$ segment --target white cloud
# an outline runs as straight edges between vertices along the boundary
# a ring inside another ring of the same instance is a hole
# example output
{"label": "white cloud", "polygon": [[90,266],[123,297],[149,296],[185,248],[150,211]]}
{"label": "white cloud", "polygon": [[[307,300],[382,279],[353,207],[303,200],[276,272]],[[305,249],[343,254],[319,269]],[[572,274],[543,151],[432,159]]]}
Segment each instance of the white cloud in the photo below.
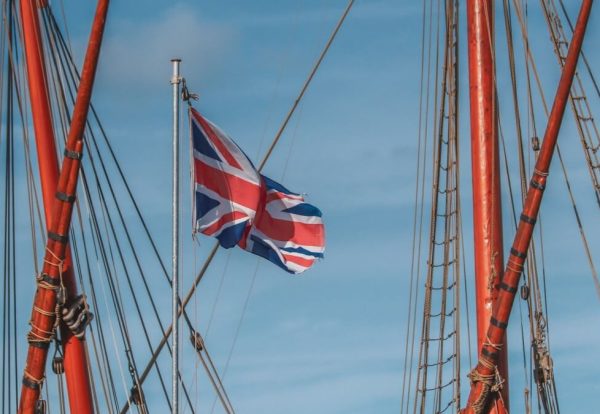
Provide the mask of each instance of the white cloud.
{"label": "white cloud", "polygon": [[167,82],[170,73],[169,60],[174,57],[182,58],[186,67],[193,68],[195,75],[200,76],[209,73],[218,67],[223,57],[231,47],[235,39],[234,31],[230,27],[201,19],[196,10],[185,6],[174,6],[152,20],[142,22],[131,20],[121,20],[116,22],[107,36],[102,57],[103,64],[99,74],[110,79],[109,84],[114,87],[138,90],[147,86],[154,86]]}

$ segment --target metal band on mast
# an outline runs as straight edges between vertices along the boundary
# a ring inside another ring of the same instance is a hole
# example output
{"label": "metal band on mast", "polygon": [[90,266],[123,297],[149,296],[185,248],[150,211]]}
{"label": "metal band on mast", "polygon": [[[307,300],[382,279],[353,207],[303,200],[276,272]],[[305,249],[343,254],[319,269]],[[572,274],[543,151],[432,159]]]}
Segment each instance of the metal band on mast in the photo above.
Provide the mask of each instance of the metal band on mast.
{"label": "metal band on mast", "polygon": [[179,414],[179,384],[178,380],[179,364],[179,320],[178,316],[179,302],[179,259],[178,255],[179,249],[179,87],[181,82],[180,71],[180,67],[181,59],[171,59],[173,71],[171,82],[173,91],[173,155],[172,210],[172,328],[172,414]]}

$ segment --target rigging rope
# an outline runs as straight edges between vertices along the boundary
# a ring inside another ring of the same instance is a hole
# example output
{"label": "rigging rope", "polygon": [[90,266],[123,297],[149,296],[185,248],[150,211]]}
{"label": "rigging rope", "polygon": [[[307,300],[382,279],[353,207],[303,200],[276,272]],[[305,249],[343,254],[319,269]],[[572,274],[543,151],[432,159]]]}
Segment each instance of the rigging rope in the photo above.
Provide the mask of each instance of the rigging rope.
{"label": "rigging rope", "polygon": [[[517,90],[516,68],[512,32],[511,8],[508,0],[504,0],[503,6],[507,45],[507,49],[511,79],[513,106],[517,139],[517,149],[520,175],[521,201],[520,205],[522,206],[527,188],[527,173],[525,165],[525,160],[518,95]],[[508,188],[510,197],[510,203],[512,211],[512,216],[515,230],[518,224],[515,200],[513,192],[505,140],[501,122],[499,124],[500,134]],[[532,285],[531,280],[537,280],[538,277],[536,267],[535,240],[531,244],[531,251],[529,252],[528,265],[525,273],[530,286]],[[528,372],[525,342],[525,335],[521,302],[519,302],[519,309],[521,334],[521,338],[525,384],[527,384]],[[529,405],[530,393],[526,385],[524,391],[526,412]],[[523,289],[530,289],[524,281]],[[534,328],[530,322],[530,329]],[[530,96],[527,102],[531,102]],[[543,249],[543,238],[541,245]]]}
{"label": "rigging rope", "polygon": [[[260,264],[259,259],[257,259],[257,263],[250,284],[243,306],[242,312],[237,324],[234,335],[234,339],[228,353],[226,361],[223,370],[222,377],[225,378],[229,368],[230,363],[241,329],[248,306],[251,295],[252,295]],[[212,405],[210,413],[213,414],[215,407],[216,399],[214,399]]]}
{"label": "rigging rope", "polygon": [[[15,204],[15,136],[14,132],[15,98],[19,100],[16,90],[18,83],[17,73],[15,67],[16,60],[13,54],[13,45],[16,39],[14,11],[6,1],[3,5],[3,19],[6,30],[2,31],[0,42],[2,76],[0,80],[0,107],[6,115],[6,119],[0,119],[0,148],[4,143],[5,153],[4,184],[5,188],[4,195],[3,275],[3,313],[2,330],[3,334],[2,345],[3,351],[2,362],[2,411],[10,413],[16,410],[18,402],[18,377],[17,362],[18,358],[17,335],[17,293],[16,276],[17,268],[15,224],[17,216],[17,212]],[[3,69],[6,63],[6,71]]]}
{"label": "rigging rope", "polygon": [[[424,212],[425,182],[425,166],[427,158],[427,137],[429,102],[430,53],[425,56],[427,9],[425,0],[424,0],[422,12],[421,55],[421,61],[418,134],[418,146],[417,173],[415,189],[413,224],[412,254],[410,271],[409,308],[407,319],[407,340],[404,361],[404,368],[401,405],[401,413],[408,413],[412,392],[412,363],[414,356],[414,350],[416,326],[418,290],[421,274],[420,270]],[[431,30],[432,13],[429,12],[429,26]],[[429,46],[426,50],[431,51],[431,36],[429,36]],[[410,332],[410,352],[408,352],[408,346],[409,330]],[[427,66],[427,81],[425,81],[425,66]],[[416,231],[418,214],[418,233]],[[426,89],[425,100],[422,98]],[[427,65],[424,64],[427,59]]]}
{"label": "rigging rope", "polygon": [[[417,371],[416,388],[413,405],[413,413],[444,412],[453,406],[457,411],[460,405],[460,274],[461,242],[458,203],[459,178],[457,165],[458,153],[458,73],[457,69],[458,59],[457,41],[458,29],[458,3],[447,2],[445,11],[444,59],[439,61],[440,40],[442,36],[440,30],[440,9],[438,15],[434,69],[433,111],[437,114],[432,136],[435,141],[433,160],[432,197],[431,204],[427,277],[425,285],[426,290],[423,308],[422,328]],[[432,312],[434,294],[439,300],[440,312]],[[452,373],[449,380],[445,366],[451,363]],[[436,337],[431,337],[431,329],[437,328],[438,333]],[[429,368],[435,369],[433,379],[428,376]],[[441,70],[441,85],[438,91],[438,77]],[[447,329],[448,317],[453,327]],[[432,353],[431,346],[437,347],[437,352]],[[450,341],[449,352],[446,346],[446,341]],[[431,392],[433,397],[427,398]]]}

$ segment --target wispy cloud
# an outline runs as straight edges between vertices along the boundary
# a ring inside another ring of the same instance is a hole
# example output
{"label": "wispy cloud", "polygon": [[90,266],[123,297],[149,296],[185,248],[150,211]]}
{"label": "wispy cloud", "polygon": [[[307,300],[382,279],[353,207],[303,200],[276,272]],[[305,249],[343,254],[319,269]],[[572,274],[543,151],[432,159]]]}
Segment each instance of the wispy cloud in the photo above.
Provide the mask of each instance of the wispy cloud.
{"label": "wispy cloud", "polygon": [[168,79],[169,68],[168,63],[171,58],[185,56],[187,65],[192,68],[200,75],[206,75],[219,66],[235,41],[235,32],[230,26],[209,21],[203,20],[194,8],[183,6],[174,6],[153,19],[140,22],[131,20],[117,20],[107,38],[102,58],[104,63],[100,71],[101,76],[109,78],[112,87],[138,91],[149,86],[155,87]]}
{"label": "wispy cloud", "polygon": [[[395,332],[382,333],[380,326],[363,326],[357,330],[349,332],[341,321],[326,320],[310,328],[311,321],[303,321],[296,318],[246,340],[246,352],[238,354],[232,367],[236,373],[234,382],[229,383],[239,409],[249,412],[310,412],[336,413],[359,412],[362,407],[378,407],[378,401],[397,400],[400,381],[397,374],[400,352],[389,344],[396,343],[399,339]],[[275,349],[281,347],[287,348],[286,356],[281,356]],[[251,350],[264,348],[274,350],[269,353],[258,353]],[[269,401],[269,408],[265,411],[265,401]],[[370,340],[377,336],[377,341]],[[296,327],[290,331],[291,326]]]}
{"label": "wispy cloud", "polygon": [[[348,1],[338,1],[337,5],[330,2],[319,2],[315,5],[307,6],[305,2],[299,2],[292,8],[283,6],[281,10],[269,14],[254,12],[246,12],[242,14],[238,14],[233,17],[233,21],[237,25],[243,26],[260,27],[287,25],[291,23],[313,23],[336,18],[341,14]],[[368,20],[397,19],[415,14],[421,7],[417,4],[406,4],[392,3],[384,1],[372,1],[364,3],[357,2],[353,10],[352,15],[352,19]]]}

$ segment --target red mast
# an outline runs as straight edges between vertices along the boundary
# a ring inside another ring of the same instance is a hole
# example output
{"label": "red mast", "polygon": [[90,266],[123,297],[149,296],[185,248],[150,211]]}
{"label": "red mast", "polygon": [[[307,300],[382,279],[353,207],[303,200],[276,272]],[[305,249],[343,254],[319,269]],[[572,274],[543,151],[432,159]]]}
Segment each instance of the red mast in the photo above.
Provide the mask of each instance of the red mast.
{"label": "red mast", "polygon": [[[59,175],[57,154],[48,93],[37,7],[47,7],[46,3],[33,0],[21,0],[20,5],[30,98],[31,103],[36,144],[44,207],[46,226],[48,230],[51,224],[52,210]],[[68,329],[62,329],[65,375],[71,412],[86,414],[93,412],[91,390],[87,365],[85,343],[72,335]],[[77,297],[77,289],[75,277],[72,266],[70,249],[67,245],[65,256],[65,265],[63,279],[69,298]]]}
{"label": "red mast", "polygon": [[[29,335],[29,346],[18,413],[34,413],[43,381],[49,344],[52,339],[57,298],[57,287],[62,281],[70,298],[74,297],[76,287],[67,242],[83,144],[82,138],[88,111],[91,93],[108,6],[108,0],[99,0],[90,38],[66,147],[66,154],[59,177],[48,95],[42,55],[40,30],[35,4],[45,7],[45,3],[32,0],[22,0],[21,7],[31,99],[41,176],[48,236],[42,274],[38,283],[31,320],[32,328]],[[84,344],[64,330],[65,345],[65,366],[71,413],[93,413],[93,409]]]}
{"label": "red mast", "polygon": [[490,404],[493,393],[491,392],[495,381],[495,370],[500,358],[498,346],[503,340],[512,308],[535,225],[547,180],[549,169],[570,91],[585,32],[594,0],[583,0],[577,23],[567,55],[540,151],[526,197],[520,220],[503,276],[502,283],[490,321],[485,343],[479,354],[478,364],[471,374],[472,384],[467,406],[461,413],[466,414],[483,414]]}
{"label": "red mast", "polygon": [[[485,341],[493,306],[497,298],[499,285],[502,279],[503,265],[503,243],[497,121],[494,56],[494,0],[467,0],[467,9],[470,105],[473,199],[473,217],[475,260],[475,271],[478,350],[482,350]],[[500,375],[506,380],[508,376],[505,338],[503,338],[499,366]],[[501,394],[505,406],[508,407],[508,391],[506,381]],[[500,402],[489,413],[506,413]]]}

